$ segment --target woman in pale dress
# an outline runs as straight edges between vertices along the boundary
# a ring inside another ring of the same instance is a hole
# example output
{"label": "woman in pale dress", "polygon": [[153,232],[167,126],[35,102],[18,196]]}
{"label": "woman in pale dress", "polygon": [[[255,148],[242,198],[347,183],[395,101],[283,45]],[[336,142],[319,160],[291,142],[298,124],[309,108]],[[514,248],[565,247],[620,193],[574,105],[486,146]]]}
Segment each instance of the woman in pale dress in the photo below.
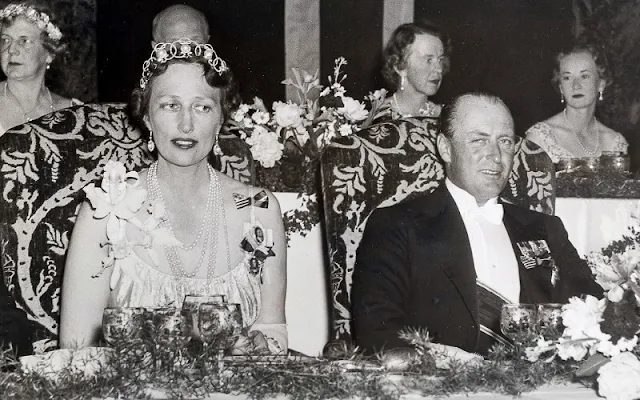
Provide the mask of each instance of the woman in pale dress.
{"label": "woman in pale dress", "polygon": [[393,119],[405,117],[439,117],[442,107],[428,98],[436,94],[448,69],[450,49],[450,40],[437,26],[426,23],[407,23],[396,28],[384,49],[382,74],[392,94],[388,98]]}
{"label": "woman in pale dress", "polygon": [[[278,200],[268,191],[243,184],[213,169],[207,161],[210,152],[219,150],[217,138],[224,120],[238,104],[237,87],[226,64],[209,45],[183,39],[174,43],[157,43],[151,57],[144,65],[140,87],[133,92],[131,111],[143,130],[149,134],[148,149],[157,155],[157,161],[138,175],[134,173],[125,174],[116,164],[107,164],[105,180],[100,188],[90,185],[85,189],[89,201],[84,203],[79,212],[69,247],[62,288],[60,341],[62,347],[80,347],[95,344],[99,337],[103,309],[108,306],[133,307],[173,306],[180,307],[186,294],[225,295],[228,302],[240,304],[247,333],[236,344],[236,351],[279,352],[287,351],[288,344],[284,310],[286,283],[286,241]],[[112,228],[101,210],[120,206],[123,201],[136,212],[135,216],[119,215],[126,220],[125,229]],[[121,186],[128,188],[123,200],[114,205],[104,204],[99,198],[116,198],[103,191]],[[135,200],[142,196],[143,206]]]}
{"label": "woman in pale dress", "polygon": [[606,126],[596,119],[595,114],[597,103],[603,100],[607,94],[606,88],[611,84],[611,75],[604,55],[598,47],[587,44],[575,44],[569,50],[560,52],[556,59],[556,65],[552,81],[559,91],[565,108],[559,113],[544,121],[535,124],[526,131],[526,138],[539,145],[550,157],[555,164],[563,159],[593,157],[599,157],[605,152],[612,152],[626,154],[628,145],[624,137],[619,133]]}
{"label": "woman in pale dress", "polygon": [[64,49],[61,32],[54,22],[53,16],[47,5],[32,1],[23,3],[12,3],[0,11],[0,65],[7,79],[0,84],[0,135],[4,134],[8,129],[57,110],[81,103],[77,100],[66,98],[52,92],[45,84],[45,75],[51,64]]}

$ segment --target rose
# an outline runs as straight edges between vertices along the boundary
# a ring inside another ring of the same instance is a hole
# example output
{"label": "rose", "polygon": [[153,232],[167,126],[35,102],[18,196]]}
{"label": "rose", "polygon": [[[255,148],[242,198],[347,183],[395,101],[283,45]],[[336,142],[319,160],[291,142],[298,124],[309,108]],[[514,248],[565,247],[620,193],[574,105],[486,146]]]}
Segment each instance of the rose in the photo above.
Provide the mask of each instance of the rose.
{"label": "rose", "polygon": [[635,355],[628,352],[623,352],[616,356],[612,357],[611,361],[600,368],[598,372],[599,376],[597,379],[599,395],[604,397],[609,400],[630,400],[640,398],[640,362]]}
{"label": "rose", "polygon": [[276,162],[282,158],[284,146],[280,142],[277,134],[261,126],[256,126],[253,131],[251,136],[246,139],[247,143],[251,146],[251,153],[253,158],[261,163],[263,167],[270,168],[274,166]]}
{"label": "rose", "polygon": [[356,122],[367,118],[368,114],[364,104],[352,98],[347,96],[343,96],[342,99],[344,106],[338,109],[338,112],[345,116],[345,117],[351,121]]}
{"label": "rose", "polygon": [[299,106],[290,102],[285,103],[281,102],[274,102],[273,105],[274,114],[274,118],[277,124],[282,127],[297,127],[302,124],[302,120],[301,116],[303,112]]}

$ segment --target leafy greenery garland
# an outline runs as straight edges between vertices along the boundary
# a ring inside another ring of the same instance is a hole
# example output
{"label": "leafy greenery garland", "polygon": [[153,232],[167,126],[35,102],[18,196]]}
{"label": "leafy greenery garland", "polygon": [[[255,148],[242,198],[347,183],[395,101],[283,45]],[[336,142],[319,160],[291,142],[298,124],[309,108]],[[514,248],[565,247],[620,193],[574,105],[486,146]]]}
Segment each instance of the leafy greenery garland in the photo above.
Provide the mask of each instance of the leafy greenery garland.
{"label": "leafy greenery garland", "polygon": [[[355,349],[347,349],[338,357],[341,361],[331,358],[320,359],[273,356],[272,362],[265,362],[268,358],[233,358],[225,361],[223,368],[219,368],[214,351],[203,349],[185,351],[184,343],[122,342],[113,345],[113,356],[94,376],[85,377],[83,372],[70,366],[52,378],[36,372],[26,372],[20,369],[19,363],[6,352],[0,360],[0,399],[127,398],[200,398],[212,393],[243,394],[255,400],[284,394],[293,399],[357,398],[396,399],[407,393],[435,396],[444,396],[456,393],[491,392],[516,396],[548,383],[570,381],[576,364],[561,362],[546,363],[542,362],[530,363],[523,358],[524,348],[495,347],[489,355],[490,362],[473,365],[453,364],[446,370],[436,368],[434,360],[428,351],[429,339],[427,332],[414,331],[407,336],[420,355],[405,371],[389,372],[381,369],[379,357],[365,357]],[[344,359],[355,368],[346,368]]]}
{"label": "leafy greenery garland", "polygon": [[589,172],[559,173],[556,177],[556,197],[603,198],[636,198],[640,197],[640,180],[636,179],[629,174],[606,170],[597,173]]}

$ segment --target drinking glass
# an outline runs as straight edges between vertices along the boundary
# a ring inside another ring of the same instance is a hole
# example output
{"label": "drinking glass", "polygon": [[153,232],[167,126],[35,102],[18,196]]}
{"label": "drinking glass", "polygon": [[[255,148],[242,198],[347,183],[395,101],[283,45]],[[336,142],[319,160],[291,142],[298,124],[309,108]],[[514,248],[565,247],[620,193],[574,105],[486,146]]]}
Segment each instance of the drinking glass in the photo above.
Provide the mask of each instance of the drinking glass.
{"label": "drinking glass", "polygon": [[537,315],[537,321],[540,334],[547,340],[555,340],[561,337],[563,331],[562,316],[562,310],[563,304],[555,303],[542,303],[538,304]]}
{"label": "drinking glass", "polygon": [[501,330],[503,334],[517,343],[523,342],[531,338],[535,335],[537,328],[537,309],[536,305],[530,304],[506,304],[502,306],[500,322]]}
{"label": "drinking glass", "polygon": [[126,307],[116,307],[112,308],[105,308],[103,312],[102,327],[103,336],[108,345],[112,346],[121,341],[125,341],[130,342],[142,339],[144,330],[144,316],[143,318],[144,309],[135,307],[130,308]]}
{"label": "drinking glass", "polygon": [[197,340],[201,340],[200,336],[199,327],[198,311],[200,304],[206,303],[225,304],[225,295],[202,295],[190,294],[185,296],[184,303],[183,301],[182,309],[191,317],[192,327],[191,337]]}
{"label": "drinking glass", "polygon": [[222,368],[222,359],[224,355],[224,351],[233,345],[242,328],[242,318],[239,304],[201,303],[198,310],[199,333],[205,347],[205,353],[207,353],[206,348],[216,349],[219,368]]}
{"label": "drinking glass", "polygon": [[152,332],[156,343],[162,346],[168,346],[176,342],[180,346],[184,346],[192,330],[192,324],[190,316],[183,310],[172,307],[163,307],[159,308],[151,309]]}

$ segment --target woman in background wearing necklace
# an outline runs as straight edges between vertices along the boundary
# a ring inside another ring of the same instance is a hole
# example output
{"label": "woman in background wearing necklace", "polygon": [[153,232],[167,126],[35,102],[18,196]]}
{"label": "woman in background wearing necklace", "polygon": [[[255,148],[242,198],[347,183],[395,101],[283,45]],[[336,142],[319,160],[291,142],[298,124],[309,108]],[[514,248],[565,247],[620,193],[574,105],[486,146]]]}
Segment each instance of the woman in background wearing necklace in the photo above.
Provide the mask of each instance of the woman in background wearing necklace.
{"label": "woman in background wearing necklace", "polygon": [[45,75],[49,66],[64,47],[61,43],[62,34],[53,21],[51,13],[46,6],[32,2],[12,3],[0,11],[0,64],[7,79],[0,83],[0,135],[12,127],[26,122],[57,110],[79,103],[51,92],[45,85]]}
{"label": "woman in background wearing necklace", "polygon": [[[217,137],[224,120],[239,103],[237,87],[227,66],[210,45],[183,39],[172,43],[158,43],[145,63],[139,87],[132,94],[131,113],[142,129],[149,134],[148,149],[157,155],[157,161],[137,177],[137,186],[131,188],[131,201],[142,195],[144,201],[135,216],[140,223],[128,223],[113,234],[124,231],[118,250],[110,252],[103,244],[110,240],[108,218],[99,217],[95,186],[86,187],[88,201],[80,209],[69,246],[62,289],[60,342],[62,347],[81,347],[96,343],[100,332],[103,309],[108,306],[128,307],[181,306],[186,294],[225,295],[228,302],[241,304],[243,322],[249,332],[236,343],[237,352],[283,352],[288,347],[284,308],[286,285],[286,241],[281,213],[277,199],[268,191],[243,184],[213,169],[207,161],[210,152],[218,153]],[[101,261],[110,255],[116,258],[112,267],[102,268]],[[106,186],[112,180],[108,164]],[[153,221],[160,222],[157,229]]]}
{"label": "woman in background wearing necklace", "polygon": [[628,144],[621,134],[603,125],[595,116],[597,102],[603,100],[606,95],[606,88],[611,82],[611,75],[604,54],[596,46],[584,43],[578,43],[571,46],[568,50],[560,52],[556,58],[556,64],[552,81],[559,91],[565,108],[559,113],[544,121],[535,124],[526,131],[526,138],[534,142],[547,152],[554,164],[563,159],[590,157],[599,157],[605,152],[627,153]]}
{"label": "woman in background wearing necklace", "polygon": [[429,24],[408,23],[401,25],[395,29],[384,50],[382,74],[390,89],[393,94],[388,98],[392,112],[392,118],[413,117],[439,117],[442,107],[430,101],[429,97],[435,95],[440,87],[444,75],[448,70],[448,65],[450,50],[450,42],[444,33],[434,26]]}

